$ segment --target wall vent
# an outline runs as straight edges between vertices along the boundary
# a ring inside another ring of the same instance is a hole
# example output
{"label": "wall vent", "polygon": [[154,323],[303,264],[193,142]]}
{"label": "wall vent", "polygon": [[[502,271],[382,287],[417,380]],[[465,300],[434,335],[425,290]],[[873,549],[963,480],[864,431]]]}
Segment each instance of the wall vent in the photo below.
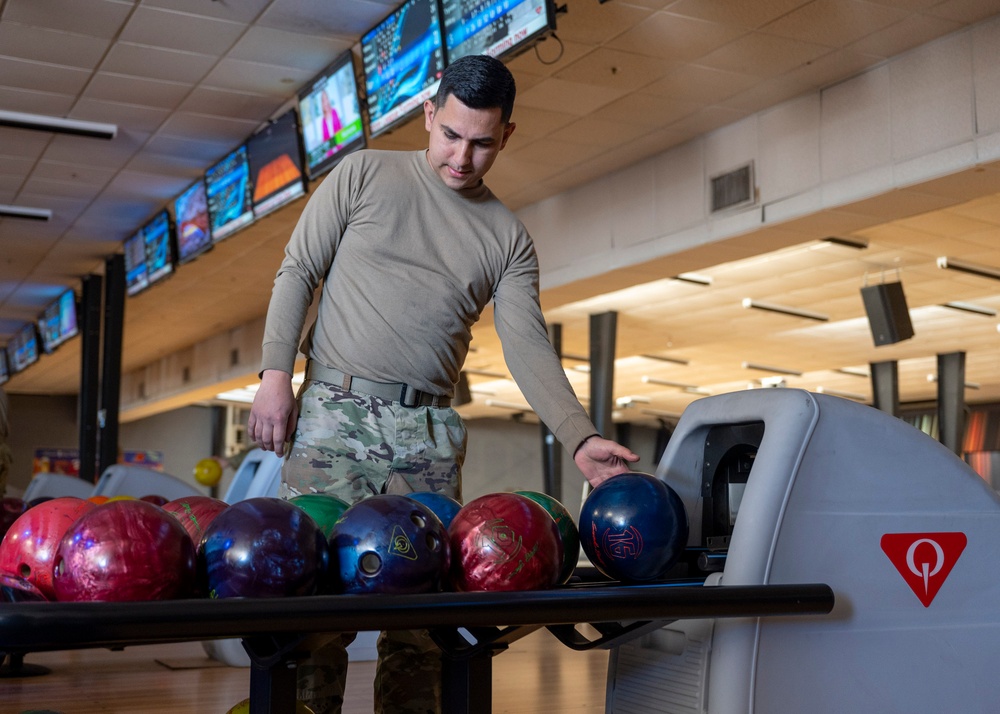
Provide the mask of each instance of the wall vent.
{"label": "wall vent", "polygon": [[753,172],[753,161],[745,165],[723,174],[710,178],[711,200],[711,212],[713,213],[737,207],[753,205],[756,201]]}

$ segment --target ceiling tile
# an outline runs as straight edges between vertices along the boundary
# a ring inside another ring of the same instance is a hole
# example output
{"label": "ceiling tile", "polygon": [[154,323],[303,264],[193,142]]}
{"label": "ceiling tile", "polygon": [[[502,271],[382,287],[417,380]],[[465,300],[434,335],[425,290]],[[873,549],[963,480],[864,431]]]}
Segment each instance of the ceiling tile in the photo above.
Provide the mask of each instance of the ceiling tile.
{"label": "ceiling tile", "polygon": [[317,35],[337,35],[347,39],[356,39],[373,27],[395,8],[396,3],[367,2],[363,0],[339,0],[334,3],[327,0],[275,0],[257,23],[262,26]]}
{"label": "ceiling tile", "polygon": [[33,90],[26,90],[0,86],[0,106],[6,110],[38,114],[44,114],[56,116],[66,116],[75,101],[74,95],[52,93]]}
{"label": "ceiling tile", "polygon": [[0,82],[9,87],[31,90],[41,88],[50,93],[76,95],[82,90],[91,74],[89,70],[85,70],[42,63],[38,62],[0,57]]}
{"label": "ceiling tile", "polygon": [[0,173],[6,177],[23,181],[36,166],[36,158],[21,157],[0,155]]}
{"label": "ceiling tile", "polygon": [[122,42],[118,42],[112,47],[100,68],[104,72],[126,75],[133,75],[139,67],[144,76],[152,79],[194,84],[204,77],[217,61],[216,57],[207,55]]}
{"label": "ceiling tile", "polygon": [[148,79],[138,77],[100,72],[93,77],[83,97],[127,104],[135,104],[164,109],[175,109],[191,90],[190,84]]}
{"label": "ceiling tile", "polygon": [[231,119],[213,116],[179,112],[172,115],[160,130],[159,135],[187,139],[228,144],[234,147],[242,143],[260,126],[260,122]]}
{"label": "ceiling tile", "polygon": [[564,112],[554,111],[536,108],[516,103],[512,118],[516,125],[514,136],[519,139],[526,138],[531,140],[544,136],[576,119],[575,115]]}
{"label": "ceiling tile", "polygon": [[251,23],[272,0],[239,0],[239,2],[205,2],[205,0],[143,0],[143,5],[168,10],[234,22]]}
{"label": "ceiling tile", "polygon": [[312,73],[318,73],[332,61],[353,45],[354,41],[336,37],[310,35],[273,28],[263,27],[251,27],[240,39],[227,55],[231,59],[251,61],[283,66],[290,66]]}
{"label": "ceiling tile", "polygon": [[115,138],[109,141],[64,135],[55,136],[44,154],[44,159],[62,163],[89,165],[106,168],[118,168],[124,165],[149,137],[146,133],[119,130]]}
{"label": "ceiling tile", "polygon": [[607,46],[622,49],[626,49],[668,59],[691,61],[708,53],[746,33],[746,28],[736,25],[718,23],[671,14],[659,11],[609,42]]}
{"label": "ceiling tile", "polygon": [[581,57],[595,49],[592,45],[568,41],[560,36],[546,38],[532,49],[513,58],[506,63],[508,67],[516,77],[524,73],[540,76],[550,76],[574,62]]}
{"label": "ceiling tile", "polygon": [[749,89],[757,80],[749,75],[715,69],[694,64],[683,64],[660,79],[644,87],[642,92],[706,104],[717,103],[742,91]]}
{"label": "ceiling tile", "polygon": [[[133,198],[140,202],[151,201],[158,204],[179,195],[189,184],[186,178],[143,173],[132,171],[121,171],[108,185],[101,195],[101,200],[112,200]],[[157,205],[151,210],[156,210],[162,206]]]}
{"label": "ceiling tile", "polygon": [[128,17],[132,10],[132,5],[108,0],[47,0],[43,3],[36,0],[8,0],[3,9],[3,20],[7,21],[111,39],[117,35],[121,25]]}
{"label": "ceiling tile", "polygon": [[888,58],[922,45],[936,37],[940,37],[956,30],[961,26],[957,21],[920,14],[907,16],[899,22],[883,28],[864,37],[851,45],[849,49],[872,56]]}
{"label": "ceiling tile", "polygon": [[300,69],[248,62],[225,58],[205,77],[203,84],[211,87],[241,91],[287,99],[301,86],[312,79],[313,73]]}
{"label": "ceiling tile", "polygon": [[977,22],[1000,12],[1000,4],[995,0],[946,0],[927,9],[927,13],[935,16],[957,21],[968,24]]}
{"label": "ceiling tile", "polygon": [[605,105],[590,114],[590,116],[599,119],[632,124],[653,128],[667,124],[697,111],[702,107],[701,103],[681,100],[664,95],[648,94],[644,91],[631,93]]}
{"label": "ceiling tile", "polygon": [[824,46],[792,39],[770,36],[755,32],[741,37],[700,59],[698,64],[732,72],[739,72],[760,77],[773,77],[784,73],[829,52],[829,48]]}
{"label": "ceiling tile", "polygon": [[764,26],[761,31],[771,34],[830,47],[842,47],[905,18],[905,11],[860,0],[816,0]]}
{"label": "ceiling tile", "polygon": [[730,24],[734,24],[751,29],[756,29],[775,19],[811,2],[811,0],[756,0],[749,2],[742,0],[678,0],[665,8],[670,13]]}
{"label": "ceiling tile", "polygon": [[282,101],[272,96],[211,87],[199,86],[193,90],[178,108],[179,111],[192,112],[222,116],[238,117],[260,121],[266,120],[281,106]]}
{"label": "ceiling tile", "polygon": [[36,174],[24,184],[23,190],[39,196],[63,196],[82,199],[92,199],[98,195],[102,189],[101,185],[89,182],[56,181],[40,177]]}
{"label": "ceiling tile", "polygon": [[562,39],[592,45],[600,45],[636,25],[652,13],[649,9],[611,2],[600,5],[595,12],[577,12],[575,7],[568,7],[567,12],[557,16],[557,34]]}
{"label": "ceiling tile", "polygon": [[635,139],[649,132],[649,127],[638,125],[633,123],[617,122],[588,116],[580,119],[559,129],[556,136],[561,140],[577,143],[591,143],[596,146],[611,148]]}
{"label": "ceiling tile", "polygon": [[580,115],[584,115],[604,105],[625,94],[625,90],[616,89],[551,78],[545,80],[518,97],[518,101],[521,105],[531,107]]}
{"label": "ceiling tile", "polygon": [[676,65],[670,61],[602,47],[584,56],[555,75],[558,79],[629,91],[638,89],[661,77]]}
{"label": "ceiling tile", "polygon": [[83,98],[77,102],[69,117],[76,119],[124,125],[141,132],[151,133],[157,130],[170,114],[168,109]]}
{"label": "ceiling tile", "polygon": [[0,152],[7,156],[24,157],[34,160],[41,156],[55,136],[49,132],[0,127]]}
{"label": "ceiling tile", "polygon": [[248,27],[242,23],[193,16],[139,5],[121,33],[119,40],[126,42],[203,54],[217,57],[226,53]]}
{"label": "ceiling tile", "polygon": [[87,69],[94,67],[104,54],[110,44],[108,39],[12,23],[0,24],[0,55],[16,58]]}
{"label": "ceiling tile", "polygon": [[114,169],[91,166],[86,166],[56,162],[48,160],[41,160],[37,165],[33,175],[39,178],[64,182],[75,182],[96,184],[102,186],[112,179],[115,173]]}
{"label": "ceiling tile", "polygon": [[157,135],[150,139],[144,148],[145,151],[156,154],[185,156],[190,159],[202,161],[205,169],[233,149],[235,145],[229,142],[214,142],[200,141]]}

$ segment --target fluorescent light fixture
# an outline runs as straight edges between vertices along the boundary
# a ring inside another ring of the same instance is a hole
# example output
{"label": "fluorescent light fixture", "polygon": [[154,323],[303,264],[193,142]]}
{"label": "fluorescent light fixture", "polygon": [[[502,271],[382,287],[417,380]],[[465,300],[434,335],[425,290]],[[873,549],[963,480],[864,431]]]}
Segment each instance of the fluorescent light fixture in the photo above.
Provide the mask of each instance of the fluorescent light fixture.
{"label": "fluorescent light fixture", "polygon": [[954,301],[940,304],[940,306],[956,310],[985,316],[992,317],[997,317],[997,311],[992,309],[964,302]]}
{"label": "fluorescent light fixture", "polygon": [[692,390],[699,389],[698,385],[693,385],[674,381],[666,380],[648,376],[644,376],[641,378],[643,383],[672,387],[684,390]]}
{"label": "fluorescent light fixture", "polygon": [[834,389],[826,388],[822,386],[818,386],[816,391],[819,393],[859,401],[867,401],[867,397],[864,395],[842,391]]}
{"label": "fluorescent light fixture", "polygon": [[[972,390],[978,390],[981,388],[981,384],[972,382],[965,381],[964,388]],[[927,381],[931,383],[937,382],[937,374],[927,374]]]}
{"label": "fluorescent light fixture", "polygon": [[484,401],[486,406],[505,409],[522,412],[533,412],[532,408],[526,404],[520,404],[503,401],[501,400],[488,399]]}
{"label": "fluorescent light fixture", "polygon": [[849,238],[834,236],[828,236],[822,239],[822,240],[830,244],[853,248],[860,250],[867,249],[869,244],[867,240],[863,239]]}
{"label": "fluorescent light fixture", "polygon": [[18,218],[34,220],[47,221],[51,219],[52,215],[52,211],[48,209],[8,205],[0,205],[0,217],[11,218]]}
{"label": "fluorescent light fixture", "polygon": [[590,374],[591,369],[589,364],[583,364],[572,367],[573,371]]}
{"label": "fluorescent light fixture", "polygon": [[792,376],[802,376],[803,373],[800,371],[784,368],[760,364],[747,361],[743,361],[741,366],[745,369],[748,369]]}
{"label": "fluorescent light fixture", "polygon": [[642,354],[640,357],[647,359],[677,364],[685,366],[689,364],[689,360],[659,355],[647,354]]}
{"label": "fluorescent light fixture", "polygon": [[1000,280],[1000,269],[989,266],[983,266],[958,260],[948,257],[937,257],[937,268],[954,270],[981,277],[990,278],[996,280]]}
{"label": "fluorescent light fixture", "polygon": [[107,124],[18,112],[0,110],[0,126],[23,129],[46,131],[109,140],[115,138],[117,131],[117,126],[113,124]]}
{"label": "fluorescent light fixture", "polygon": [[845,367],[834,370],[842,374],[864,378],[870,378],[870,371],[859,368]]}
{"label": "fluorescent light fixture", "polygon": [[648,397],[637,395],[618,397],[615,401],[618,408],[626,408],[638,403],[647,404],[651,403],[652,400]]}
{"label": "fluorescent light fixture", "polygon": [[690,272],[686,272],[673,276],[674,280],[705,286],[710,286],[713,281],[712,277]]}
{"label": "fluorescent light fixture", "polygon": [[744,298],[742,302],[743,307],[747,309],[756,309],[781,314],[824,322],[829,321],[829,316],[819,313],[792,307],[786,306],[754,300],[750,298]]}

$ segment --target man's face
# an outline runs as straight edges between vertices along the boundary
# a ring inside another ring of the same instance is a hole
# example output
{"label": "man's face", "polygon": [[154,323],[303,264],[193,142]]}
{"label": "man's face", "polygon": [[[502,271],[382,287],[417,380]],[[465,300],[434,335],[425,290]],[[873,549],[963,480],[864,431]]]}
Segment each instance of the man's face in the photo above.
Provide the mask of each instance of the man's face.
{"label": "man's face", "polygon": [[504,147],[515,127],[513,123],[504,124],[501,120],[501,108],[474,109],[467,106],[454,96],[449,95],[439,110],[430,99],[424,103],[425,125],[430,134],[427,158],[431,167],[449,188],[457,190],[476,186],[491,167],[498,154]]}

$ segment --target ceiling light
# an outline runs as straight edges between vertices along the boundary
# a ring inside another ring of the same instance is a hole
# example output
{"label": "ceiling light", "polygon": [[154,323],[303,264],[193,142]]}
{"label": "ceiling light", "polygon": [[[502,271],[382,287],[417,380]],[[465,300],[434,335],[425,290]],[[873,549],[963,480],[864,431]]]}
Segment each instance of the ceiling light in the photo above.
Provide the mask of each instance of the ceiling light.
{"label": "ceiling light", "polygon": [[0,205],[0,217],[17,218],[46,221],[50,220],[52,216],[52,211],[48,209],[26,207],[7,205]]}
{"label": "ceiling light", "polygon": [[819,393],[859,401],[867,401],[867,397],[864,395],[842,391],[834,389],[826,388],[822,386],[818,386],[816,391]]}
{"label": "ceiling light", "polygon": [[682,365],[689,365],[689,360],[665,356],[649,354],[642,354],[640,357],[647,359],[665,362]]}
{"label": "ceiling light", "polygon": [[744,298],[742,302],[743,307],[747,309],[755,309],[808,319],[824,322],[829,321],[829,316],[820,313],[804,310],[792,307],[757,301],[750,298]]}
{"label": "ceiling light", "polygon": [[626,408],[638,403],[649,404],[652,400],[648,397],[637,395],[632,396],[625,396],[617,398],[615,401],[618,408]]}
{"label": "ceiling light", "polygon": [[11,111],[0,110],[0,125],[14,128],[45,131],[109,140],[115,138],[117,131],[117,125],[111,124],[99,123]]}
{"label": "ceiling light", "polygon": [[[979,390],[981,386],[979,383],[970,382],[966,381],[964,384],[965,389]],[[937,382],[937,374],[927,374],[927,381],[931,383]]]}
{"label": "ceiling light", "polygon": [[846,367],[844,368],[840,368],[834,371],[847,375],[865,378],[867,379],[871,376],[869,371],[859,368]]}
{"label": "ceiling light", "polygon": [[641,378],[643,383],[672,387],[684,390],[700,389],[697,385],[693,385],[684,383],[656,378],[648,376],[644,376]]}
{"label": "ceiling light", "polygon": [[1000,280],[1000,269],[988,266],[982,266],[962,261],[959,261],[949,257],[937,257],[937,267],[943,269],[949,269],[991,279]]}
{"label": "ceiling light", "polygon": [[996,317],[997,311],[992,309],[964,302],[954,301],[940,304],[940,306],[960,311],[972,313],[990,317]]}
{"label": "ceiling light", "polygon": [[705,286],[710,286],[714,280],[711,277],[695,273],[687,272],[673,276],[674,280]]}
{"label": "ceiling light", "polygon": [[862,250],[868,248],[868,241],[864,239],[846,238],[835,236],[829,236],[822,239],[824,241],[831,244]]}
{"label": "ceiling light", "polygon": [[793,376],[802,376],[802,372],[795,370],[771,366],[745,361],[741,363],[744,369],[749,369]]}

